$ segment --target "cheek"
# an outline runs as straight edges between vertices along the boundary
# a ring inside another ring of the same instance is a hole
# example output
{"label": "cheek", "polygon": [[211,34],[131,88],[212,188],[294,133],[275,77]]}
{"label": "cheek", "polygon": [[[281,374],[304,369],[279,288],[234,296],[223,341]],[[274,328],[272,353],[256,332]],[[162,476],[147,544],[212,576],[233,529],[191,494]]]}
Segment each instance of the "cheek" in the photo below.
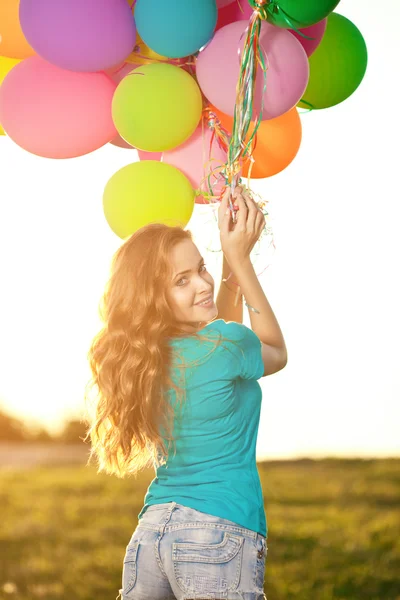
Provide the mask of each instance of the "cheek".
{"label": "cheek", "polygon": [[193,294],[190,289],[186,286],[181,286],[183,287],[177,289],[172,295],[172,299],[173,305],[178,308],[182,309],[186,306],[192,303]]}
{"label": "cheek", "polygon": [[[193,306],[194,299],[196,295],[196,290],[189,284],[188,284],[174,288],[170,296],[172,304],[181,308],[185,305]],[[214,287],[214,280],[211,274],[207,272],[208,273],[204,273],[204,278],[208,283]],[[213,291],[214,294],[214,288]]]}

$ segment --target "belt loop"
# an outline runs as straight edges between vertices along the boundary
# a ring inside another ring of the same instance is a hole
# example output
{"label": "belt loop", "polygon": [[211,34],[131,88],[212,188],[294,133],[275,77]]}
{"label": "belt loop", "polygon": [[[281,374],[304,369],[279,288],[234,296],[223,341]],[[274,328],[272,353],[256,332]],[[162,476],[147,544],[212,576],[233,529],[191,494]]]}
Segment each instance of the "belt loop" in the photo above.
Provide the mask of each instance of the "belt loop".
{"label": "belt loop", "polygon": [[173,511],[177,505],[177,503],[172,501],[171,505],[167,511],[167,512],[164,519],[160,525],[159,528],[159,533],[163,535],[164,535],[165,529],[166,526],[171,517]]}

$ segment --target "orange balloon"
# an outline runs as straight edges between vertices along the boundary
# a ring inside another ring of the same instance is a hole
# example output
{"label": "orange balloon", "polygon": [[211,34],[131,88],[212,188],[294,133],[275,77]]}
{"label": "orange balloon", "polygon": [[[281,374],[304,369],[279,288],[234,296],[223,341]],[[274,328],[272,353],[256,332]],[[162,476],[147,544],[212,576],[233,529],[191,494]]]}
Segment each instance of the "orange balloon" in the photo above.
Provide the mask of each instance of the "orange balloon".
{"label": "orange balloon", "polygon": [[[2,83],[6,76],[12,68],[22,61],[19,60],[0,56],[0,88]],[[0,122],[0,135],[5,135],[5,133]]]}
{"label": "orange balloon", "polygon": [[[302,135],[302,129],[300,117],[295,107],[277,118],[262,121],[258,129],[257,134],[256,146],[253,153],[254,163],[250,175],[251,178],[265,178],[273,176],[282,171],[293,161],[300,147]],[[233,127],[233,117],[226,115],[214,107],[209,107],[213,110],[221,122],[222,125],[231,135]],[[243,169],[243,177],[248,176],[250,166],[250,162],[247,162]],[[247,142],[250,137],[252,129],[246,137]]]}
{"label": "orange balloon", "polygon": [[20,0],[0,0],[0,56],[18,59],[22,59],[27,58],[36,54],[32,47],[28,43],[21,29],[19,18],[19,8]]}

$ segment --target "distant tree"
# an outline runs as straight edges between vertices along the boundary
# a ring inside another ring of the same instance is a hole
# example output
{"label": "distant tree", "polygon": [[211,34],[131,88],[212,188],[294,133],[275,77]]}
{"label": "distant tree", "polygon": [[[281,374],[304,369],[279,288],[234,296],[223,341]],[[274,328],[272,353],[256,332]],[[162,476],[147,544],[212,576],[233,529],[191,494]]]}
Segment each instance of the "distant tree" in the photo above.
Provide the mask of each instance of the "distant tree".
{"label": "distant tree", "polygon": [[87,433],[86,428],[87,427],[84,422],[77,419],[67,421],[62,431],[58,437],[58,441],[62,441],[64,443],[85,443],[89,443],[83,441]]}
{"label": "distant tree", "polygon": [[24,442],[28,440],[29,436],[27,431],[23,422],[15,417],[8,415],[5,411],[0,409],[0,441],[5,441]]}
{"label": "distant tree", "polygon": [[32,421],[27,423],[20,419],[7,413],[3,407],[0,407],[0,442],[36,443],[50,442],[54,442],[55,440],[49,432],[41,425]]}
{"label": "distant tree", "polygon": [[27,441],[32,442],[38,443],[42,443],[55,442],[56,440],[45,428],[40,426],[34,427],[36,428],[30,427],[27,433]]}
{"label": "distant tree", "polygon": [[55,441],[53,436],[44,428],[40,428],[39,430],[34,437],[35,441],[39,442],[48,442]]}

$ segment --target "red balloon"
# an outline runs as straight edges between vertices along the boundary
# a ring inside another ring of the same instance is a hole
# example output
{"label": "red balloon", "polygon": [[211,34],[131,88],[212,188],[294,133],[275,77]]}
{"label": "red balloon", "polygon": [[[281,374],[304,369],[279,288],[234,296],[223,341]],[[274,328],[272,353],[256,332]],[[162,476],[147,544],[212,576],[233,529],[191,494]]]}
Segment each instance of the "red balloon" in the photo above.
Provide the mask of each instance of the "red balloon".
{"label": "red balloon", "polygon": [[224,7],[232,3],[237,0],[216,0],[217,8],[219,9]]}
{"label": "red balloon", "polygon": [[236,21],[243,20],[249,20],[253,12],[252,7],[248,4],[247,0],[237,0],[233,3],[225,6],[218,11],[218,18],[216,27],[216,31],[222,27]]}
{"label": "red balloon", "polygon": [[314,39],[310,40],[303,37],[293,30],[289,29],[288,31],[296,37],[303,47],[306,52],[307,56],[310,56],[317,48],[321,42],[326,30],[327,24],[327,17],[321,21],[315,24],[305,28],[299,29],[299,31],[310,37]]}

